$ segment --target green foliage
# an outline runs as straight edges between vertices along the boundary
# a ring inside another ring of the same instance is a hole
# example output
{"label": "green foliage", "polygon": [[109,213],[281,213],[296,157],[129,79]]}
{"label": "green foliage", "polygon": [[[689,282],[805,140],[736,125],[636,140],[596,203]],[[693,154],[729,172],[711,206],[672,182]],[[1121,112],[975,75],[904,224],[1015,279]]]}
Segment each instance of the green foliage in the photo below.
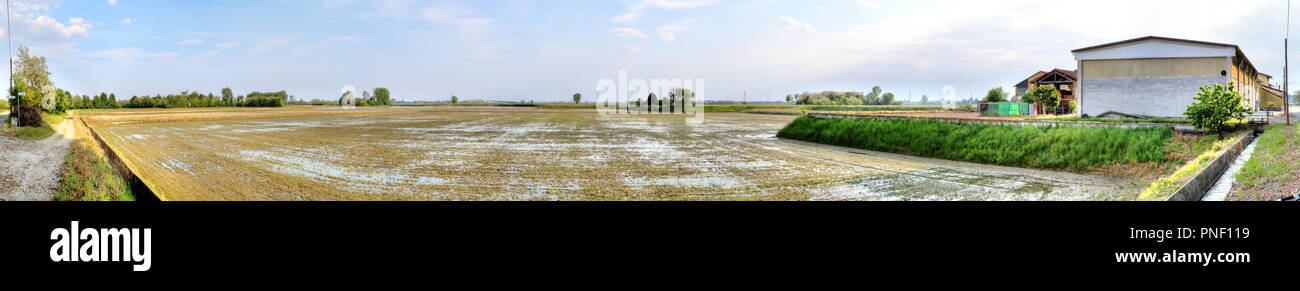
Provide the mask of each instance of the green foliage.
{"label": "green foliage", "polygon": [[1055,109],[1059,105],[1061,96],[1059,90],[1052,86],[1039,86],[1030,90],[1022,97],[1022,101],[1039,105],[1040,109],[1048,111]]}
{"label": "green foliage", "polygon": [[458,101],[459,101],[457,96],[452,96],[451,99],[451,103],[454,104],[458,103]]}
{"label": "green foliage", "polygon": [[801,105],[902,105],[902,101],[897,101],[894,94],[883,92],[879,86],[872,87],[871,93],[856,92],[826,91],[814,93],[808,92],[791,95],[787,97]]}
{"label": "green foliage", "polygon": [[65,163],[60,176],[60,187],[55,194],[58,201],[131,201],[135,200],[129,186],[122,178],[118,177],[109,163],[101,157],[81,143],[77,142],[72,144],[65,158]]}
{"label": "green foliage", "polygon": [[1234,83],[1229,83],[1226,87],[1218,84],[1211,86],[1202,86],[1199,92],[1195,98],[1196,102],[1189,106],[1184,113],[1191,120],[1194,127],[1199,130],[1204,130],[1217,133],[1220,139],[1223,139],[1223,130],[1227,128],[1229,121],[1243,119],[1250,109],[1242,105],[1242,96],[1236,91]]}
{"label": "green foliage", "polygon": [[46,95],[44,89],[48,85],[54,85],[49,77],[49,73],[45,58],[30,55],[30,50],[25,46],[20,45],[13,63],[14,68],[14,82],[19,83],[25,86],[27,95],[23,97],[22,104],[40,104],[41,99]]}
{"label": "green foliage", "polygon": [[15,130],[15,134],[20,138],[31,140],[43,140],[53,135],[55,132],[52,128],[47,125],[43,124],[40,126],[23,126],[19,127]]}
{"label": "green foliage", "polygon": [[1007,102],[1008,97],[1009,93],[1005,91],[1002,87],[998,87],[989,90],[985,97],[983,101],[990,102]]}
{"label": "green foliage", "polygon": [[574,93],[572,97],[573,97],[573,101],[576,105],[577,104],[581,102],[582,95],[579,93]]}
{"label": "green foliage", "polygon": [[1264,134],[1257,139],[1255,151],[1235,177],[1236,181],[1246,186],[1265,184],[1282,185],[1296,179],[1295,173],[1300,172],[1300,164],[1294,160],[1300,150],[1300,127],[1290,126],[1282,124],[1268,126]]}
{"label": "green foliage", "polygon": [[1190,124],[1192,120],[1180,119],[1154,118],[1150,119],[1131,119],[1111,118],[1081,117],[1048,117],[1046,118],[1030,118],[1030,120],[1044,120],[1067,121],[1105,122],[1112,123],[1157,123],[1180,124]]}
{"label": "green foliage", "polygon": [[220,97],[210,93],[202,94],[195,91],[184,91],[178,94],[147,96],[133,96],[129,99],[124,101],[118,101],[115,95],[102,93],[94,98],[84,97],[80,103],[74,105],[74,109],[140,108],[193,108],[216,107],[280,107],[285,105],[289,97],[286,91],[264,93],[260,92],[251,92],[247,97],[243,96],[235,97],[229,88],[223,88]]}
{"label": "green foliage", "polygon": [[1123,163],[1164,162],[1169,154],[1165,146],[1175,134],[1171,129],[1162,127],[1128,128],[1065,126],[1057,127],[965,124],[928,120],[889,120],[838,118],[818,118],[804,116],[796,119],[778,132],[778,137],[833,145],[999,165],[1041,168],[1083,170]]}
{"label": "green foliage", "polygon": [[842,106],[820,105],[815,105],[813,106],[800,106],[796,108],[800,110],[819,111],[940,111],[945,109],[942,106],[932,105],[879,105],[857,106]]}
{"label": "green foliage", "polygon": [[391,98],[391,94],[389,89],[382,87],[378,87],[374,89],[373,100],[370,101],[371,104],[377,106],[392,106]]}

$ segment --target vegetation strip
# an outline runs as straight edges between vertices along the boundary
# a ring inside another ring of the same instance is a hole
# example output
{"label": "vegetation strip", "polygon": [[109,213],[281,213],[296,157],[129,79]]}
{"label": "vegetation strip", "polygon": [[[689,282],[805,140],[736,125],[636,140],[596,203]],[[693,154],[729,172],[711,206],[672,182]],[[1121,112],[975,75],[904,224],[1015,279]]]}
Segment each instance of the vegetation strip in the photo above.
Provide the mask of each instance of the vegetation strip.
{"label": "vegetation strip", "polygon": [[1268,126],[1263,134],[1258,138],[1255,152],[1234,178],[1241,185],[1234,189],[1227,200],[1273,200],[1281,196],[1293,194],[1300,191],[1296,180],[1300,175],[1300,163],[1295,162],[1300,159],[1300,126],[1289,126],[1282,124]]}
{"label": "vegetation strip", "polygon": [[95,130],[87,124],[83,118],[78,118],[90,134],[94,140],[102,149],[106,158],[116,171],[119,177],[127,182],[129,186],[134,199],[149,201],[157,201],[161,198],[156,196],[149,186],[133,173],[123,160],[101,137]]}
{"label": "vegetation strip", "polygon": [[803,115],[778,132],[777,137],[872,150],[1008,166],[1060,169],[1082,170],[1122,163],[1165,162],[1169,153],[1165,145],[1175,133],[1167,127],[1124,128],[1069,126],[1024,126],[968,124],[931,120],[915,120],[911,119],[887,120],[848,118],[821,118]]}

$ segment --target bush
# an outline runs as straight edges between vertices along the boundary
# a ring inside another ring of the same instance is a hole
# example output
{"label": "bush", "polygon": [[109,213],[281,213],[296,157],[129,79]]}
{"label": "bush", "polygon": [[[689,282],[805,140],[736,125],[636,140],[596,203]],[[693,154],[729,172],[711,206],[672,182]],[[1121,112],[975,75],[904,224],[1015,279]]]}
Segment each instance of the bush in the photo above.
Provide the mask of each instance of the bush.
{"label": "bush", "polygon": [[42,111],[37,107],[25,104],[22,104],[19,114],[19,121],[21,126],[26,127],[40,127],[46,125],[40,113]]}
{"label": "bush", "polygon": [[984,99],[985,102],[1006,102],[1009,95],[1002,87],[998,87],[990,90],[989,91]]}
{"label": "bush", "polygon": [[1188,118],[1192,120],[1192,124],[1196,129],[1210,131],[1218,134],[1220,141],[1224,138],[1223,132],[1228,126],[1228,122],[1235,119],[1243,119],[1250,110],[1241,104],[1242,96],[1234,90],[1234,83],[1229,83],[1226,87],[1218,84],[1212,86],[1202,86],[1199,93],[1195,98],[1196,102],[1189,106],[1184,113]]}
{"label": "bush", "polygon": [[1165,145],[1174,135],[1172,129],[1164,127],[1128,128],[1067,126],[1050,127],[972,124],[962,124],[929,120],[889,120],[834,118],[817,118],[803,115],[778,132],[778,137],[863,149],[991,164],[1022,167],[1082,170],[1122,163],[1163,162],[1169,157]]}

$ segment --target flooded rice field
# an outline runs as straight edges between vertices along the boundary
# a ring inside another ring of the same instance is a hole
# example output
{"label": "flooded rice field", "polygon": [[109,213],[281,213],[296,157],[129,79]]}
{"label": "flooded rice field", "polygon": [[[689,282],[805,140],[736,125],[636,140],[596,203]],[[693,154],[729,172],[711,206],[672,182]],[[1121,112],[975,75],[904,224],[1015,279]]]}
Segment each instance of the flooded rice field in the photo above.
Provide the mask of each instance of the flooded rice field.
{"label": "flooded rice field", "polygon": [[681,116],[601,116],[589,111],[505,110],[484,109],[455,111],[433,110],[276,118],[107,125],[97,129],[137,173],[161,198],[171,200],[1105,200],[1144,188],[1137,182],[1117,178],[981,165],[849,149],[776,139],[775,132],[795,117],[791,116],[735,113],[709,113],[701,124],[687,124]]}

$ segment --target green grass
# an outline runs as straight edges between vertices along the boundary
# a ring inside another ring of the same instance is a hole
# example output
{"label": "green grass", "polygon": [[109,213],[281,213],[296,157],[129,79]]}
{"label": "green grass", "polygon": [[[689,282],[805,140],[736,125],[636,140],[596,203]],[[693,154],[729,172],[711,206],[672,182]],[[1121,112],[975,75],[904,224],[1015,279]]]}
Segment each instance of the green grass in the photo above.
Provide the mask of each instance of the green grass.
{"label": "green grass", "polygon": [[1300,170],[1300,164],[1295,160],[1300,154],[1300,127],[1288,127],[1283,124],[1267,126],[1264,134],[1258,138],[1254,154],[1244,165],[1235,177],[1236,181],[1246,186],[1250,186],[1262,183],[1285,183],[1296,179],[1295,173]]}
{"label": "green grass", "polygon": [[841,105],[809,105],[797,107],[799,110],[822,111],[941,111],[945,110],[942,106],[932,105],[865,105],[859,106]]}
{"label": "green grass", "polygon": [[1139,194],[1138,200],[1165,200],[1184,183],[1192,178],[1192,176],[1198,173],[1216,159],[1220,151],[1238,141],[1240,138],[1230,138],[1222,140],[1217,140],[1217,136],[1209,135],[1199,139],[1191,149],[1192,152],[1199,152],[1200,154],[1186,163],[1172,174],[1168,176],[1160,178],[1153,182],[1149,187]]}
{"label": "green grass", "polygon": [[1026,120],[1043,120],[1066,121],[1106,122],[1113,123],[1156,123],[1179,124],[1190,124],[1192,120],[1182,119],[1169,119],[1165,118],[1143,119],[1128,119],[1106,118],[1100,118],[1090,117],[1086,118],[1080,117],[1047,117],[1045,118],[1026,118]]}
{"label": "green grass", "polygon": [[65,159],[65,163],[60,176],[60,186],[55,195],[57,200],[62,201],[131,201],[135,200],[130,188],[122,178],[118,177],[109,163],[81,142],[73,142]]}
{"label": "green grass", "polygon": [[1056,169],[1087,170],[1097,167],[1123,163],[1166,162],[1170,150],[1165,146],[1175,134],[1171,129],[1163,127],[1135,128],[1115,128],[1068,126],[1028,126],[965,124],[928,120],[890,120],[835,118],[818,118],[806,116],[795,119],[778,133],[778,137],[871,150],[1009,166]]}
{"label": "green grass", "polygon": [[53,129],[48,126],[32,127],[22,126],[24,127],[18,127],[15,131],[15,133],[18,137],[29,140],[42,140],[47,138],[51,136],[55,133]]}

